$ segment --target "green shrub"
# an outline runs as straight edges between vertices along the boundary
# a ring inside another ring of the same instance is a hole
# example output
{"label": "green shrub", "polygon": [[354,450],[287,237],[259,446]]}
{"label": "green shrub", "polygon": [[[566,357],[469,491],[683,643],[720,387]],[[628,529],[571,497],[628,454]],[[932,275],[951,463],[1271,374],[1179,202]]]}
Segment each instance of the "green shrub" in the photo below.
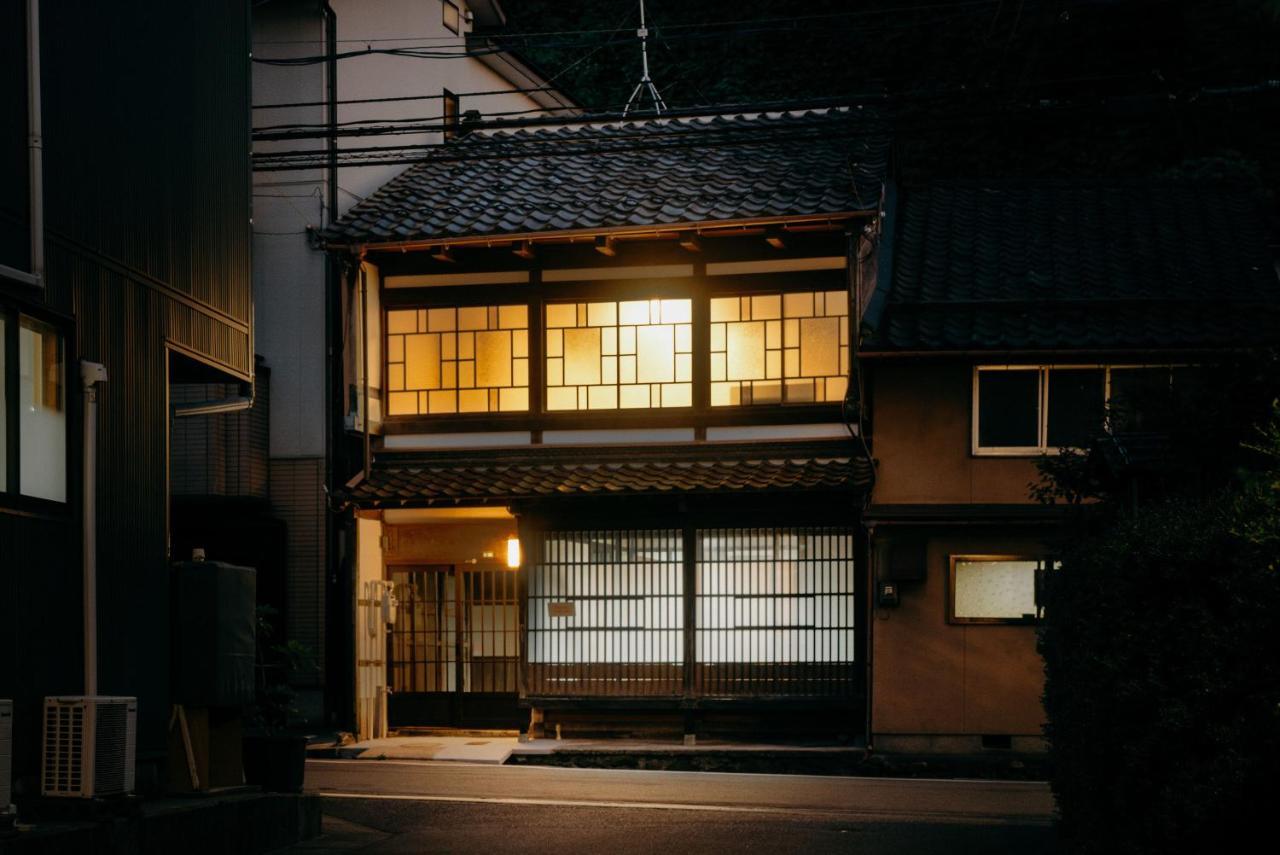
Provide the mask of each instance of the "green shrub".
{"label": "green shrub", "polygon": [[1055,790],[1064,833],[1079,852],[1202,852],[1253,828],[1265,834],[1277,806],[1275,777],[1280,771],[1280,473],[1280,419],[1254,448],[1270,457],[1271,464],[1207,498],[1175,495],[1132,511],[1105,510],[1064,549],[1062,566],[1046,579],[1046,621],[1039,640],[1046,665],[1045,703]]}

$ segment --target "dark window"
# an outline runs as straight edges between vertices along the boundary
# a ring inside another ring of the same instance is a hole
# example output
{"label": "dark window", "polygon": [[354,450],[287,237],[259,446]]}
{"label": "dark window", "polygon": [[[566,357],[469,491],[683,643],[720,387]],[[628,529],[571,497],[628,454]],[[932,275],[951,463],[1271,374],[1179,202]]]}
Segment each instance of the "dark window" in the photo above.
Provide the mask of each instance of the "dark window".
{"label": "dark window", "polygon": [[443,100],[442,123],[444,139],[451,140],[457,136],[459,128],[460,104],[458,96],[445,89],[443,93]]}
{"label": "dark window", "polygon": [[1102,368],[1090,369],[1051,369],[1048,373],[1047,445],[1051,448],[1074,447],[1078,448],[1087,446],[1091,438],[1102,428],[1105,394],[1105,374]]}
{"label": "dark window", "polygon": [[458,6],[453,3],[443,0],[442,5],[442,17],[443,25],[450,31],[456,34],[460,31],[461,14]]}
{"label": "dark window", "polygon": [[1110,415],[1114,430],[1121,432],[1136,432],[1160,430],[1166,427],[1171,404],[1170,368],[1116,368],[1111,370]]}
{"label": "dark window", "polygon": [[1039,384],[1040,372],[1036,370],[998,370],[978,372],[978,446],[988,448],[1033,448],[1039,446]]}

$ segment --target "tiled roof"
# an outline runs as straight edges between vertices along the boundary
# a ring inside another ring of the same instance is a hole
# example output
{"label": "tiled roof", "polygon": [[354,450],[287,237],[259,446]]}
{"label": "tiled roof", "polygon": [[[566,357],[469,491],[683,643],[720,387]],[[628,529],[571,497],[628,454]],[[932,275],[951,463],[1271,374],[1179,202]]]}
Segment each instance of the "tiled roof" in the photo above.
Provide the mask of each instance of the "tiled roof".
{"label": "tiled roof", "polygon": [[1280,285],[1267,246],[1262,211],[1246,191],[1196,183],[1163,181],[1120,184],[1082,182],[960,183],[903,191],[893,227],[888,291],[882,312],[869,311],[865,352],[908,351],[1220,348],[1276,341],[1280,322]]}
{"label": "tiled roof", "polygon": [[651,119],[502,131],[475,131],[432,153],[355,207],[321,235],[331,245],[540,233],[554,231],[679,224],[874,210],[879,200],[889,146],[880,121],[860,110],[844,108],[796,113]]}
{"label": "tiled roof", "polygon": [[671,449],[656,451],[564,448],[467,455],[457,452],[430,455],[390,454],[380,456],[368,478],[347,487],[345,499],[367,507],[488,502],[568,496],[652,495],[715,492],[837,491],[862,489],[870,484],[871,465],[850,443],[797,446],[754,445],[702,446],[690,451]]}

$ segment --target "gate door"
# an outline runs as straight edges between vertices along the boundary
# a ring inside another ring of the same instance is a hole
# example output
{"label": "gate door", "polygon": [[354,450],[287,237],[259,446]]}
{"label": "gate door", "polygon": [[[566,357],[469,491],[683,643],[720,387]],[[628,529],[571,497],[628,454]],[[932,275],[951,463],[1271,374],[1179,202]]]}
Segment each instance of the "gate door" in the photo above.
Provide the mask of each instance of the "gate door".
{"label": "gate door", "polygon": [[389,636],[389,727],[396,728],[419,726],[516,727],[520,722],[517,707],[520,627],[517,573],[506,569],[447,566],[389,568],[400,608]]}

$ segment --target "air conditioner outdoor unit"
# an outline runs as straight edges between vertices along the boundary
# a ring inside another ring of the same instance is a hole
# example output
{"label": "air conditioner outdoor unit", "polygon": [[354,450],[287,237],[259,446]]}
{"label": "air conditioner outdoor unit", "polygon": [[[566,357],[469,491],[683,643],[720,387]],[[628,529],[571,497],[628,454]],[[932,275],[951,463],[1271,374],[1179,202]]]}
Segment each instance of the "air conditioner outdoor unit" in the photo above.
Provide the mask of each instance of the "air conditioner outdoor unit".
{"label": "air conditioner outdoor unit", "polygon": [[0,823],[4,823],[3,816],[9,812],[11,802],[12,742],[13,700],[0,699]]}
{"label": "air conditioner outdoor unit", "polygon": [[132,697],[69,696],[45,698],[42,767],[42,794],[51,797],[94,797],[129,793],[133,791],[135,780],[135,744],[137,701]]}

